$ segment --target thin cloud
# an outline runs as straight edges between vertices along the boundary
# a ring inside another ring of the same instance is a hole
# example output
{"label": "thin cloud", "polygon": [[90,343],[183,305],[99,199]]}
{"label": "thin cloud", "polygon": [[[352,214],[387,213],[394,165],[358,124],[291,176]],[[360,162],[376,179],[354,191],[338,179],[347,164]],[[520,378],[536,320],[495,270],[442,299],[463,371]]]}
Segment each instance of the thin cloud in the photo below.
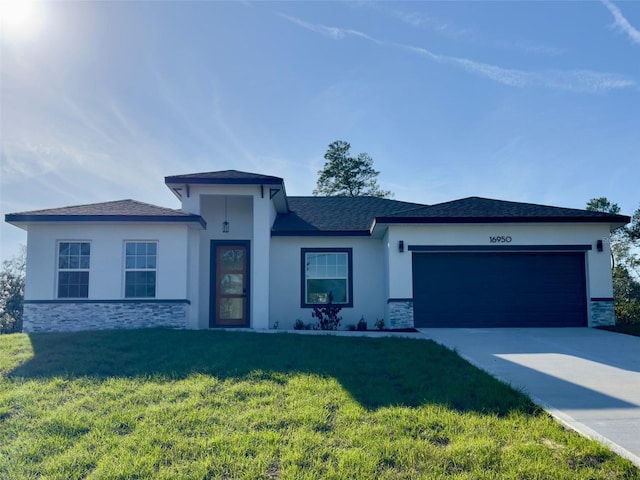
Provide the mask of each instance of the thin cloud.
{"label": "thin cloud", "polygon": [[325,35],[337,40],[345,38],[349,34],[358,36],[376,44],[405,50],[438,63],[450,65],[463,69],[468,72],[497,82],[507,86],[520,88],[531,87],[539,87],[586,93],[599,93],[614,89],[628,88],[636,86],[636,82],[619,74],[598,72],[587,70],[572,70],[566,71],[552,70],[536,72],[505,68],[468,59],[438,54],[421,47],[398,43],[381,41],[361,32],[345,29],[312,24],[294,17],[279,14],[288,20],[311,31]]}
{"label": "thin cloud", "polygon": [[278,15],[299,26],[306,29],[329,37],[335,40],[339,40],[349,36],[354,36],[366,39],[375,43],[379,42],[365,33],[356,30],[339,28],[340,27],[330,27],[319,24],[314,24],[301,20],[299,18],[280,13]]}
{"label": "thin cloud", "polygon": [[528,87],[539,87],[586,93],[600,93],[614,89],[628,88],[637,85],[634,81],[617,74],[597,72],[588,70],[572,70],[568,71],[548,70],[537,72],[524,71],[515,69],[509,69],[473,61],[468,59],[451,57],[440,57],[440,61],[457,65],[472,73],[491,79],[507,86],[523,88]]}
{"label": "thin cloud", "polygon": [[640,31],[632,26],[629,22],[623,15],[619,8],[613,4],[608,0],[601,0],[604,5],[606,6],[613,16],[615,20],[614,24],[618,29],[627,34],[632,41],[637,44],[640,44]]}
{"label": "thin cloud", "polygon": [[447,37],[455,39],[466,37],[475,37],[476,35],[472,30],[459,27],[456,25],[451,23],[434,17],[422,15],[421,13],[414,12],[395,9],[391,10],[391,14],[403,22],[414,27],[420,27],[424,26],[433,30]]}
{"label": "thin cloud", "polygon": [[397,9],[387,9],[379,6],[382,4],[375,3],[371,5],[389,13],[393,16],[406,24],[416,28],[426,28],[452,40],[458,40],[500,49],[505,50],[519,51],[527,53],[549,55],[556,56],[565,53],[565,50],[557,47],[548,45],[535,43],[525,40],[508,41],[502,40],[493,40],[472,29],[461,27],[449,21],[444,20],[440,18],[425,15],[417,12]]}

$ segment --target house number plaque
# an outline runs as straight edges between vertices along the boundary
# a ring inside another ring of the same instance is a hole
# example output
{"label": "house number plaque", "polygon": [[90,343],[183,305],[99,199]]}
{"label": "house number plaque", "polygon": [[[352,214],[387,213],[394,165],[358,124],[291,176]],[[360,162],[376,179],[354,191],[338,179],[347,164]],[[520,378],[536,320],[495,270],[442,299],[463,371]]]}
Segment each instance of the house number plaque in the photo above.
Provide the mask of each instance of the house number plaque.
{"label": "house number plaque", "polygon": [[511,236],[490,236],[489,239],[490,243],[509,243],[513,240]]}

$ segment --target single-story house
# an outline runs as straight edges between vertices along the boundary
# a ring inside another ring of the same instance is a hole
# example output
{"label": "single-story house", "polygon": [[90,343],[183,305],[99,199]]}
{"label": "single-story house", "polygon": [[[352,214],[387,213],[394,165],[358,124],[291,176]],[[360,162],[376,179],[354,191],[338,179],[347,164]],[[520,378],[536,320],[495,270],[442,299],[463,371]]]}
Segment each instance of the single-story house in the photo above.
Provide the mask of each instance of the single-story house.
{"label": "single-story house", "polygon": [[363,316],[371,328],[378,318],[389,328],[434,327],[581,327],[614,324],[614,317],[609,238],[610,231],[631,221],[628,216],[474,197],[432,205],[369,197],[288,197],[283,178],[230,170],[165,177],[165,184],[181,202],[181,209],[170,209],[128,200],[8,214],[5,221],[28,231],[24,332],[160,326],[194,329],[220,327],[291,328],[297,319],[311,323],[312,307],[326,304],[331,292],[333,303],[342,306],[343,325],[354,324]]}

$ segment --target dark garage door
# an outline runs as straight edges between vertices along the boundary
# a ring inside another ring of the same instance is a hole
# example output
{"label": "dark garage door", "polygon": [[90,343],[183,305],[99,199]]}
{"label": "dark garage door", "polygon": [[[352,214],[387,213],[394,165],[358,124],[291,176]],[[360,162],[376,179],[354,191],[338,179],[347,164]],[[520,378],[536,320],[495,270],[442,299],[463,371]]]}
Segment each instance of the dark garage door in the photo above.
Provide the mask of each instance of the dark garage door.
{"label": "dark garage door", "polygon": [[525,253],[519,252],[413,253],[413,290],[415,327],[587,327],[586,283],[585,278],[585,258],[583,252],[539,252]]}

